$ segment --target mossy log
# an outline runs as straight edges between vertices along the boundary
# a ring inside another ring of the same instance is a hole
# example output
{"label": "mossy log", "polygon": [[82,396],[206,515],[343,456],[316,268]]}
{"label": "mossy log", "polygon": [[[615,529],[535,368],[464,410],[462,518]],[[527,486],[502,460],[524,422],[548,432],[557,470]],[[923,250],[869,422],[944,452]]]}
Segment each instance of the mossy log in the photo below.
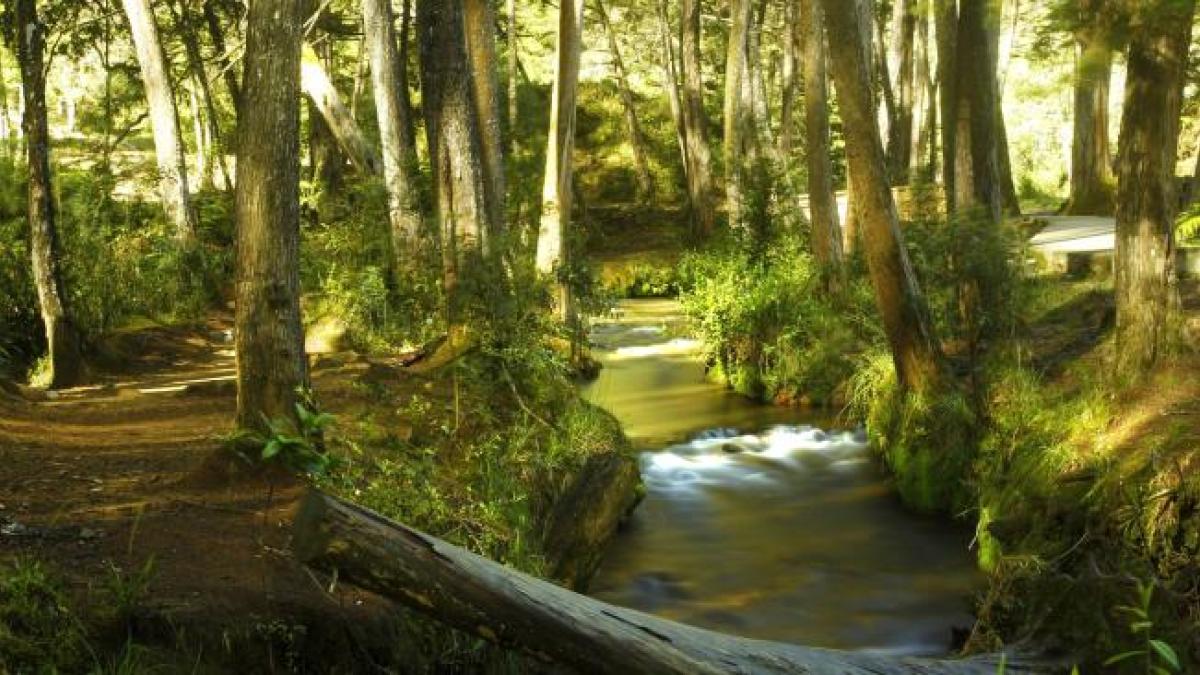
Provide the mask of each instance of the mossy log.
{"label": "mossy log", "polygon": [[[936,660],[839,651],[741,638],[681,624],[601,602],[508,568],[345,501],[313,490],[303,502],[294,525],[293,551],[301,562],[322,570],[337,572],[338,578],[403,603],[439,621],[506,647],[517,648],[540,660],[562,664],[584,673],[697,675],[724,673],[764,674],[833,673],[849,675],[964,674],[995,675],[999,656]],[[1006,673],[1036,672],[1032,666],[1008,663]]]}

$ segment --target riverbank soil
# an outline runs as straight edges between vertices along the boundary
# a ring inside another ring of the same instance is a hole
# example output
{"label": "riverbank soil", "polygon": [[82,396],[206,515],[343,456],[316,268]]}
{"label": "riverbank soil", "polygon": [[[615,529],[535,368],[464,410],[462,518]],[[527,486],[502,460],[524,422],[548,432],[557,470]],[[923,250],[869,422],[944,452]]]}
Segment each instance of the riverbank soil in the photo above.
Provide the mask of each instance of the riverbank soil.
{"label": "riverbank soil", "polygon": [[[235,410],[234,366],[226,317],[215,317],[208,325],[189,329],[155,327],[123,336],[93,386],[52,394],[10,387],[0,392],[0,627],[0,652],[12,669],[53,660],[66,673],[127,665],[194,672],[365,671],[382,664],[404,663],[415,670],[460,669],[511,658],[423,620],[376,596],[313,574],[291,558],[290,523],[306,484],[280,471],[240,472],[241,460],[221,460]],[[514,480],[502,485],[512,500],[538,506],[514,515],[509,503],[482,489],[466,464],[488,456],[473,444],[510,431],[550,444],[547,433],[475,412],[456,429],[439,429],[456,416],[455,403],[475,406],[482,394],[447,376],[410,376],[394,364],[340,352],[314,358],[313,387],[324,409],[337,417],[330,447],[344,467],[324,488],[360,497],[367,504],[522,568],[563,566],[585,583],[593,562],[544,556],[538,537],[588,457],[610,457],[624,472],[611,493],[635,499],[636,470],[617,429],[594,433],[578,458],[554,464],[553,481],[529,479],[540,473],[503,452],[489,457],[498,471],[511,471]],[[577,531],[555,530],[556,543],[580,556],[595,558],[617,523],[587,521],[592,511],[577,504],[561,504],[576,511]],[[529,540],[525,546],[499,550],[498,540]],[[22,635],[9,634],[4,626],[41,626]],[[427,485],[422,491],[407,483],[417,479]],[[629,502],[609,507],[628,511]]]}

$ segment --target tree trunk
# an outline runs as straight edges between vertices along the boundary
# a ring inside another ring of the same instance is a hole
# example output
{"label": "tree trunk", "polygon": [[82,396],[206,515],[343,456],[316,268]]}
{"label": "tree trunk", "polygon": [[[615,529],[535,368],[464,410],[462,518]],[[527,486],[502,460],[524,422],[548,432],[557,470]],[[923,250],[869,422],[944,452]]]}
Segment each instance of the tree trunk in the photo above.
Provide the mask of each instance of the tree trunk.
{"label": "tree trunk", "polygon": [[[522,573],[357,506],[313,490],[303,502],[293,528],[293,548],[299,561],[402,603],[441,622],[504,647],[517,648],[536,660],[558,663],[580,673],[623,675],[714,675],[731,672],[782,675],[805,673],[838,673],[846,675],[991,675],[997,671],[998,659],[994,654],[962,660],[936,660],[833,650],[741,638],[689,626],[598,601]],[[1006,672],[1031,673],[1034,669],[1011,658]]]}
{"label": "tree trunk", "polygon": [[416,179],[416,151],[406,137],[403,105],[399,91],[408,85],[398,79],[400,69],[390,0],[362,0],[363,21],[382,153],[383,175],[388,201],[391,246],[394,272],[404,278],[417,269],[422,222]]}
{"label": "tree trunk", "polygon": [[613,69],[622,103],[627,129],[634,158],[635,171],[637,182],[637,196],[645,201],[654,195],[654,180],[649,168],[647,142],[638,119],[636,107],[616,33],[613,29],[603,0],[596,0],[595,6],[607,38]]}
{"label": "tree trunk", "polygon": [[[686,126],[682,108],[678,61],[670,18],[668,0],[660,0],[656,4],[656,12],[662,48],[662,84],[667,96],[675,127],[683,174],[686,182],[690,164],[688,155]],[[690,201],[690,191],[684,190],[689,213],[694,213]]]}
{"label": "tree trunk", "polygon": [[938,116],[940,120],[942,185],[946,213],[950,214],[956,211],[956,159],[958,155],[956,137],[958,93],[956,70],[958,35],[958,14],[956,0],[934,0],[936,31],[938,106]]}
{"label": "tree trunk", "polygon": [[818,0],[801,0],[800,22],[802,35],[805,120],[807,143],[808,194],[811,218],[812,246],[814,256],[836,283],[842,274],[842,244],[838,210],[833,182],[831,138],[829,120],[824,22]]}
{"label": "tree trunk", "polygon": [[515,145],[517,136],[517,120],[519,112],[518,62],[519,54],[516,0],[506,0],[508,62],[507,67],[507,117],[509,140],[511,145]]}
{"label": "tree trunk", "polygon": [[300,84],[302,92],[310,99],[325,121],[352,165],[359,171],[367,174],[382,175],[380,161],[373,148],[362,134],[353,115],[343,103],[336,89],[318,60],[316,53],[307,47],[302,61]]}
{"label": "tree trunk", "polygon": [[409,51],[411,28],[412,0],[403,0],[401,7],[401,14],[400,31],[398,37],[398,56],[396,64],[396,79],[398,86],[401,119],[402,139],[403,146],[413,149],[414,168],[417,164],[415,121],[415,116],[410,91],[409,66],[410,62]]}
{"label": "tree trunk", "polygon": [[210,153],[211,139],[207,137],[203,116],[201,112],[197,91],[199,87],[194,83],[186,88],[195,142],[195,148],[194,163],[196,167],[197,182],[201,189],[211,189],[214,185],[213,170]]}
{"label": "tree trunk", "polygon": [[238,374],[237,422],[240,428],[263,430],[265,419],[296,419],[297,390],[310,386],[300,314],[299,247],[299,81],[301,54],[302,6],[306,0],[278,0],[274,2],[251,2],[248,12],[243,95],[238,144],[236,201],[237,243],[236,343]]}
{"label": "tree trunk", "polygon": [[1117,165],[1116,252],[1116,352],[1115,372],[1118,378],[1137,379],[1156,363],[1168,347],[1173,302],[1175,245],[1174,236],[1174,173],[1177,154],[1182,81],[1190,41],[1194,1],[1155,0],[1138,7],[1140,21],[1132,31],[1128,56],[1127,79]]}
{"label": "tree trunk", "polygon": [[49,156],[49,129],[46,109],[44,55],[46,28],[38,19],[35,0],[15,0],[13,19],[17,41],[17,54],[20,68],[24,103],[23,125],[25,134],[28,165],[28,218],[30,230],[30,249],[33,278],[46,337],[49,362],[49,388],[71,387],[82,379],[83,372],[80,336],[72,318],[60,271],[61,250],[57,234]]}
{"label": "tree trunk", "polygon": [[233,192],[233,182],[225,157],[225,147],[216,104],[195,29],[185,3],[176,4],[172,2],[168,4],[178,25],[192,75],[199,89],[207,116],[205,132],[210,141],[208,156],[216,162],[210,162],[209,171],[214,172],[218,167],[223,177],[224,188],[228,192]]}
{"label": "tree trunk", "polygon": [[146,95],[155,144],[160,198],[168,220],[174,226],[176,239],[185,246],[193,246],[196,240],[196,216],[190,202],[189,189],[179,119],[165,57],[149,0],[121,0],[129,22]]}
{"label": "tree trunk", "polygon": [[753,4],[751,0],[730,0],[730,18],[731,26],[728,39],[725,73],[724,112],[724,161],[728,220],[731,228],[749,228],[746,200],[759,197],[747,193],[755,189],[750,184],[750,164],[756,161],[757,132],[753,108],[755,104],[750,69],[750,39],[753,17]]}
{"label": "tree trunk", "polygon": [[505,229],[506,185],[504,167],[504,146],[502,137],[498,71],[498,60],[496,52],[495,17],[491,0],[463,0],[468,55],[470,60],[476,112],[481,143],[485,181],[485,199],[487,208],[489,233],[488,242],[495,242]]}
{"label": "tree trunk", "polygon": [[[854,0],[854,8],[857,12],[859,33],[853,45],[859,49],[861,59],[866,69],[869,83],[875,82],[875,69],[872,64],[874,55],[872,33],[874,0]],[[855,197],[855,180],[853,176],[854,168],[848,160],[846,166],[846,199],[847,203],[845,220],[842,233],[844,250],[849,256],[857,250],[860,240],[859,228],[860,218],[858,201]],[[874,116],[879,115],[873,90],[868,102]],[[875,129],[878,135],[879,127],[876,121]]]}
{"label": "tree trunk", "polygon": [[1113,53],[1108,37],[1099,25],[1101,8],[1096,0],[1078,0],[1081,24],[1075,35],[1077,47],[1074,84],[1074,116],[1070,184],[1070,196],[1063,212],[1069,215],[1108,215],[1113,213],[1114,203],[1115,180],[1111,167],[1108,106]]}
{"label": "tree trunk", "polygon": [[937,158],[937,82],[932,73],[931,45],[929,36],[930,24],[930,8],[924,3],[920,3],[915,36],[914,115],[914,126],[916,130],[911,156],[910,173],[923,182],[932,182],[936,176]]}
{"label": "tree trunk", "polygon": [[[309,152],[309,179],[320,186],[321,193],[326,195],[337,194],[342,188],[346,160],[339,146],[338,141],[325,119],[311,98],[305,97],[306,110],[309,132],[308,144]],[[317,48],[321,50],[319,57],[327,70],[332,70],[332,41],[327,39],[321,41]]]}
{"label": "tree trunk", "polygon": [[[542,210],[537,247],[536,267],[540,273],[549,274],[570,263],[568,237],[571,216],[573,173],[573,159],[576,113],[576,97],[580,62],[584,4],[583,0],[564,0],[560,5],[560,12],[556,51],[555,82],[553,87],[542,199]],[[573,308],[568,287],[560,280],[557,307],[559,317],[564,320],[571,320]]]}
{"label": "tree trunk", "polygon": [[224,33],[214,0],[205,0],[203,4],[203,12],[211,41],[218,57],[217,62],[220,67],[227,90],[234,107],[236,113],[240,108],[241,89],[236,70],[231,62],[224,38]]}
{"label": "tree trunk", "polygon": [[889,118],[887,154],[892,183],[898,185],[907,183],[909,171],[913,138],[914,82],[914,37],[917,21],[913,0],[895,0],[893,7],[893,49],[890,69],[894,84],[895,100]]}
{"label": "tree trunk", "polygon": [[442,253],[442,268],[448,326],[453,330],[461,326],[464,297],[458,278],[465,269],[481,273],[483,240],[487,234],[488,221],[483,158],[469,68],[462,4],[456,0],[419,0],[417,4],[417,23],[421,56],[423,108],[431,163]]}
{"label": "tree trunk", "polygon": [[887,178],[885,156],[872,102],[867,62],[858,46],[861,38],[859,18],[854,6],[843,4],[842,0],[823,0],[831,60],[845,132],[848,156],[856,199],[861,200],[859,213],[864,229],[863,245],[872,283],[901,386],[917,393],[936,391],[942,384],[944,375],[943,358],[922,296],[904,246],[894,202]]}
{"label": "tree trunk", "polygon": [[1022,214],[1012,174],[1006,123],[1003,111],[1003,89],[1000,76],[1000,40],[1003,0],[987,0],[988,18],[984,21],[988,39],[990,66],[990,80],[995,118],[994,122],[997,165],[997,177],[1002,214],[1016,217]]}
{"label": "tree trunk", "polygon": [[703,101],[703,83],[701,69],[701,0],[682,0],[682,43],[681,48],[682,106],[688,162],[687,177],[694,237],[705,238],[713,233],[715,226],[715,213],[711,157],[708,141],[708,124]]}
{"label": "tree trunk", "polygon": [[785,0],[784,9],[784,25],[782,65],[782,76],[779,135],[777,141],[776,152],[782,166],[790,173],[790,158],[794,145],[796,104],[801,90],[800,83],[803,78],[801,60],[803,52],[804,28],[801,20],[802,0]]}
{"label": "tree trunk", "polygon": [[1001,188],[998,150],[995,60],[991,56],[989,30],[996,30],[997,17],[993,13],[993,0],[961,0],[958,19],[957,82],[956,88],[958,98],[956,108],[955,206],[959,210],[978,209],[993,222],[998,223],[1004,210]]}

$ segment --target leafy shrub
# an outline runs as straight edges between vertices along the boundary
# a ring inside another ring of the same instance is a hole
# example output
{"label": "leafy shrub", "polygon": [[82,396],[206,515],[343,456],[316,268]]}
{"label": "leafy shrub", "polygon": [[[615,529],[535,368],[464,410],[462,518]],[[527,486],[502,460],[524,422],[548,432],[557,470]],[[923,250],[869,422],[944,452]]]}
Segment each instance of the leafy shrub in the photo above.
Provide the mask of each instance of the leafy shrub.
{"label": "leafy shrub", "polygon": [[78,618],[73,614],[61,582],[43,565],[33,560],[16,559],[0,570],[0,670],[7,672],[42,672],[60,670],[70,672],[82,666],[86,645]]}

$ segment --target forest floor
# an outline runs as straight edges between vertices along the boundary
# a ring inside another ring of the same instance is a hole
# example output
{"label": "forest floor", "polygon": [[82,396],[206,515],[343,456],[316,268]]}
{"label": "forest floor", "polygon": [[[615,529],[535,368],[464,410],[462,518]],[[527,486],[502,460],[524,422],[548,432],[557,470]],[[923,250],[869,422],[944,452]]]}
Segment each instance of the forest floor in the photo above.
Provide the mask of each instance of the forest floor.
{"label": "forest floor", "polygon": [[[290,518],[303,489],[301,482],[281,474],[231,481],[207,469],[230,429],[236,405],[232,348],[224,339],[231,318],[221,316],[196,329],[154,328],[127,335],[124,368],[99,374],[100,384],[30,401],[0,392],[0,561],[21,556],[54,563],[84,615],[102,610],[97,604],[114,602],[110,592],[144,583],[133,619],[137,632],[189,651],[185,657],[200,662],[204,651],[237,650],[254,641],[264,646],[260,653],[225,655],[250,665],[285,658],[298,626],[321,627],[320,634],[307,636],[336,645],[346,641],[346,634],[378,623],[390,604],[341,584],[332,594],[310,572],[295,562],[288,552]],[[350,404],[350,381],[370,366],[357,361],[351,365],[315,368],[314,386],[331,412],[343,412]],[[147,564],[154,570],[136,581]]]}

